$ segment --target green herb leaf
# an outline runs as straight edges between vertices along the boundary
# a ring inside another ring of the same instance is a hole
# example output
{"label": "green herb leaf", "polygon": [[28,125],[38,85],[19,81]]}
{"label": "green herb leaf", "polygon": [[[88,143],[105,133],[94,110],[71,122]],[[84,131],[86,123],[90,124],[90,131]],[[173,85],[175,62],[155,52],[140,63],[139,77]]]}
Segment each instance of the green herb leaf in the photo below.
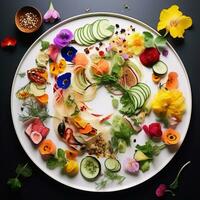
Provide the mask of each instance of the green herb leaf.
{"label": "green herb leaf", "polygon": [[108,171],[110,170],[106,170],[104,173],[104,178],[99,181],[95,182],[96,184],[96,188],[98,189],[102,189],[106,187],[109,183],[115,181],[119,184],[121,184],[125,179],[125,177],[118,174],[119,173]]}
{"label": "green herb leaf", "polygon": [[145,47],[150,48],[150,47],[154,47],[154,39],[153,35],[149,32],[143,32],[144,35]]}
{"label": "green herb leaf", "polygon": [[24,78],[26,74],[25,72],[22,72],[20,73],[17,74],[21,77],[19,78]]}
{"label": "green herb leaf", "polygon": [[161,36],[157,36],[155,39],[154,44],[155,42],[155,44],[158,48],[162,48],[165,47],[167,41],[165,37]]}
{"label": "green herb leaf", "polygon": [[41,41],[41,49],[39,50],[43,51],[47,49],[48,49],[48,48],[50,44],[48,41]]}
{"label": "green herb leaf", "polygon": [[163,116],[162,118],[162,116],[158,118],[157,117],[156,121],[163,123],[165,128],[168,128],[169,126],[169,122],[167,118],[168,117]]}
{"label": "green herb leaf", "polygon": [[17,178],[12,178],[8,179],[7,183],[10,187],[12,189],[16,190],[21,188],[22,186],[22,185],[19,179],[16,177]]}
{"label": "green herb leaf", "polygon": [[57,151],[57,157],[60,159],[65,159],[65,151],[63,149],[59,148]]}
{"label": "green herb leaf", "polygon": [[17,169],[16,167],[16,172],[17,176],[21,176],[20,175],[24,177],[30,177],[32,174],[32,170],[28,165],[28,163],[27,163],[24,165],[18,164]]}
{"label": "green herb leaf", "polygon": [[50,157],[47,161],[47,163],[46,163],[48,168],[51,169],[55,169],[58,165],[58,159],[54,157]]}
{"label": "green herb leaf", "polygon": [[53,117],[48,114],[47,107],[45,106],[41,106],[37,101],[33,99],[30,99],[26,101],[21,105],[25,108],[24,109],[23,113],[19,115],[19,117],[21,121],[25,121],[31,119],[35,117],[39,117],[42,121],[46,120],[48,118]]}
{"label": "green herb leaf", "polygon": [[114,109],[117,109],[119,105],[119,101],[118,100],[113,98],[112,101],[112,105]]}

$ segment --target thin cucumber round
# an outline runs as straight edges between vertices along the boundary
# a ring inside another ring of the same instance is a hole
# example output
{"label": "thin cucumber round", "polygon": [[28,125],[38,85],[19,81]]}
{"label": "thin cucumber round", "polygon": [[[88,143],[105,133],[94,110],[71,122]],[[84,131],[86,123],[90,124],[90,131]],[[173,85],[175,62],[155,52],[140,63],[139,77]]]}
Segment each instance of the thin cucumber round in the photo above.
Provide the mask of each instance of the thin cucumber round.
{"label": "thin cucumber round", "polygon": [[97,40],[101,41],[102,40],[106,37],[101,36],[98,31],[98,27],[101,20],[96,20],[92,25],[92,32],[93,34],[96,39]]}
{"label": "thin cucumber round", "polygon": [[121,167],[121,166],[120,162],[116,159],[110,158],[108,158],[106,159],[104,164],[106,169],[113,172],[117,172],[120,171]]}
{"label": "thin cucumber round", "polygon": [[110,24],[109,20],[105,19],[102,19],[99,23],[98,29],[99,35],[100,35],[105,38],[112,36],[114,32],[114,26]]}
{"label": "thin cucumber round", "polygon": [[80,45],[83,45],[83,43],[82,43],[78,34],[80,28],[79,28],[75,30],[74,37],[75,41]]}
{"label": "thin cucumber round", "polygon": [[91,156],[85,156],[87,157],[83,158],[80,164],[80,170],[81,174],[86,180],[90,181],[94,181],[99,175],[101,171],[101,165],[100,163],[95,157]]}
{"label": "thin cucumber round", "polygon": [[168,69],[167,65],[163,62],[162,61],[158,61],[157,63],[153,65],[152,70],[153,68],[153,73],[158,76],[163,76],[167,73]]}

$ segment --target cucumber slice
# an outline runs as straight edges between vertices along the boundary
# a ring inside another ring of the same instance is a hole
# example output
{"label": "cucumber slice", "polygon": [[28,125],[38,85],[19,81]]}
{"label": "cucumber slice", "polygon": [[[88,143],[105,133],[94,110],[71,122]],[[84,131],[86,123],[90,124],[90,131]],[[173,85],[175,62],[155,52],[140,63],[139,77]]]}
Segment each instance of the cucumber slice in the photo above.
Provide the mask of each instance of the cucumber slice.
{"label": "cucumber slice", "polygon": [[83,30],[83,26],[81,29],[80,27],[79,33],[80,39],[82,43],[86,46],[89,46],[91,43],[87,41],[87,40],[84,35]]}
{"label": "cucumber slice", "polygon": [[85,156],[87,157],[83,158],[80,164],[80,168],[81,174],[86,180],[90,181],[94,181],[99,175],[101,171],[101,165],[99,161],[94,157],[92,156]]}
{"label": "cucumber slice", "polygon": [[91,45],[92,43],[93,45],[93,43],[88,36],[87,31],[87,26],[90,24],[86,24],[82,29],[81,27],[81,33],[83,38],[85,42]]}
{"label": "cucumber slice", "polygon": [[132,94],[137,98],[139,95],[139,101],[140,99],[139,103],[138,108],[142,107],[146,100],[146,96],[144,96],[142,92],[138,90],[136,89],[138,88],[134,88],[132,91],[133,93]]}
{"label": "cucumber slice", "polygon": [[120,171],[121,167],[121,165],[119,161],[116,159],[108,158],[106,159],[104,164],[106,169],[113,172],[117,172]]}
{"label": "cucumber slice", "polygon": [[159,61],[155,64],[154,64],[152,68],[155,75],[159,76],[163,76],[167,73],[168,69],[167,65],[163,62],[161,61]]}
{"label": "cucumber slice", "polygon": [[96,20],[92,25],[92,31],[93,35],[95,38],[95,39],[100,41],[104,39],[106,37],[103,37],[99,34],[98,29],[99,24],[101,20]]}
{"label": "cucumber slice", "polygon": [[98,30],[99,34],[100,35],[105,38],[110,37],[113,35],[114,31],[114,26],[110,24],[109,20],[105,19],[103,19],[99,22],[98,26]]}
{"label": "cucumber slice", "polygon": [[29,92],[31,94],[34,96],[41,96],[45,94],[45,89],[40,89],[36,88],[39,86],[33,83],[30,83]]}
{"label": "cucumber slice", "polygon": [[96,40],[93,36],[91,32],[92,28],[92,25],[90,24],[88,24],[87,29],[88,38],[94,43],[96,42]]}
{"label": "cucumber slice", "polygon": [[149,97],[151,93],[151,89],[150,88],[147,84],[143,83],[139,83],[138,86],[143,87],[146,91],[148,93],[148,97]]}
{"label": "cucumber slice", "polygon": [[83,45],[83,43],[82,43],[78,34],[80,28],[79,28],[75,30],[74,37],[75,41],[80,45]]}

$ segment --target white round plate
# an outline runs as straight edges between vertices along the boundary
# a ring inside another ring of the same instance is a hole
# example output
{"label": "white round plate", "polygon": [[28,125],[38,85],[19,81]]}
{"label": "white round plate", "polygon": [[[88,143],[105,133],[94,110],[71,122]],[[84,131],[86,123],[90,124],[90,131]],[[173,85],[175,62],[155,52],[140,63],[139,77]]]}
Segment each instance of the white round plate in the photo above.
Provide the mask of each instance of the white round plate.
{"label": "white round plate", "polygon": [[[16,98],[15,92],[29,81],[27,78],[20,78],[17,74],[21,72],[25,72],[29,69],[35,66],[35,58],[40,48],[40,40],[46,40],[52,42],[56,34],[63,28],[67,28],[73,31],[78,27],[82,26],[87,23],[91,23],[100,18],[105,18],[110,20],[114,24],[118,24],[122,27],[127,27],[131,25],[139,31],[149,31],[154,35],[158,35],[157,32],[147,25],[137,20],[130,17],[112,13],[93,13],[89,14],[85,14],[73,17],[63,21],[51,28],[38,38],[31,46],[25,54],[20,63],[17,69],[13,82],[11,94],[11,109],[13,121],[17,136],[23,148],[32,161],[45,173],[57,181],[71,187],[82,190],[95,192],[98,191],[102,192],[123,190],[124,189],[132,187],[142,183],[156,174],[167,165],[174,156],[178,149],[172,153],[167,149],[163,150],[160,155],[155,158],[151,165],[150,170],[144,173],[140,172],[137,176],[125,174],[126,178],[122,184],[111,183],[104,190],[97,190],[95,184],[84,180],[80,173],[75,178],[70,178],[65,175],[61,174],[59,169],[51,170],[46,167],[46,163],[42,159],[37,149],[32,146],[30,141],[24,132],[24,128],[22,124],[19,120],[18,115],[20,112],[20,106],[21,102]],[[161,56],[161,58],[168,66],[170,71],[176,71],[179,75],[179,88],[184,94],[187,107],[182,122],[178,125],[177,129],[181,134],[181,138],[180,145],[181,145],[186,135],[190,121],[192,104],[191,103],[191,90],[189,80],[186,71],[182,62],[177,54],[170,44],[167,44],[167,48],[169,52],[168,56],[166,57]],[[107,98],[104,90],[100,90],[95,101],[90,104],[96,108],[96,112],[100,111],[104,114],[113,109],[110,102],[106,100]],[[151,70],[144,69],[144,82],[148,83],[152,90],[153,95],[158,87],[154,85],[151,80]],[[50,131],[48,138],[50,138],[56,143],[57,147],[66,148],[65,144],[59,141],[57,137],[53,131]],[[137,136],[137,144],[144,144],[147,138],[143,131]],[[52,130],[52,121],[48,119],[46,125]],[[48,107],[50,115],[52,111],[51,100]],[[120,155],[120,160],[126,159],[126,155]],[[86,48],[75,45],[75,48],[81,49]],[[146,122],[148,124],[151,120],[151,116]],[[100,105],[107,105],[103,107]]]}

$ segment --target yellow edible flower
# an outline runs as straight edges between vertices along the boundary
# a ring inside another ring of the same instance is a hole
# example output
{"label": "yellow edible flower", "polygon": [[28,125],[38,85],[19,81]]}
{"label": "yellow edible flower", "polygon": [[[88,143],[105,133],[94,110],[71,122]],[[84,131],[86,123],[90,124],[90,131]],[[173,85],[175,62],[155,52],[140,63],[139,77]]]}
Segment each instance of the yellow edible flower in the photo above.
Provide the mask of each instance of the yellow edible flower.
{"label": "yellow edible flower", "polygon": [[59,62],[59,63],[54,62],[50,63],[50,73],[55,76],[56,76],[61,73],[63,73],[67,65],[66,61],[63,59],[62,58]]}
{"label": "yellow edible flower", "polygon": [[144,43],[144,35],[137,32],[135,32],[131,34],[126,37],[127,51],[130,54],[139,55],[143,52],[145,48]]}
{"label": "yellow edible flower", "polygon": [[183,38],[183,33],[184,35],[185,30],[192,26],[192,21],[191,17],[183,15],[184,14],[180,11],[178,6],[176,5],[172,5],[171,7],[167,9],[163,9],[160,14],[160,20],[157,26],[157,30],[159,31],[163,29],[166,29],[166,34],[169,32],[172,37],[175,38]]}
{"label": "yellow edible flower", "polygon": [[154,98],[152,102],[152,110],[159,116],[164,116],[168,118],[172,118],[173,117],[177,119],[180,122],[185,111],[185,100],[183,95],[181,91],[176,89],[172,90],[167,90],[163,88],[161,89],[160,89]]}
{"label": "yellow edible flower", "polygon": [[67,160],[69,161],[65,164],[64,169],[64,171],[70,176],[76,176],[74,175],[78,174],[79,168],[78,162],[74,160]]}

